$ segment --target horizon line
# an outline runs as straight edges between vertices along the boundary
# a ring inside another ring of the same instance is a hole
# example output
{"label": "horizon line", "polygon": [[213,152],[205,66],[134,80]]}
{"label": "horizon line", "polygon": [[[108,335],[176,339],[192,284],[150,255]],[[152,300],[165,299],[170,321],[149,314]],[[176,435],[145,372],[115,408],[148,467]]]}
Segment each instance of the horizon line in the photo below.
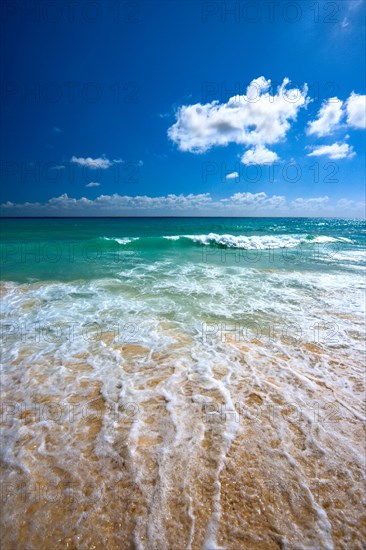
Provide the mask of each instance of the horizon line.
{"label": "horizon line", "polygon": [[162,218],[171,219],[190,219],[194,218],[201,219],[203,218],[208,219],[215,219],[219,218],[223,219],[227,218],[234,219],[271,219],[275,218],[282,219],[353,219],[366,220],[366,217],[352,217],[330,216],[199,216],[201,215],[193,216],[170,216],[166,215],[158,216],[159,215],[151,216],[77,216],[56,216],[0,216],[0,220],[13,219],[158,219]]}

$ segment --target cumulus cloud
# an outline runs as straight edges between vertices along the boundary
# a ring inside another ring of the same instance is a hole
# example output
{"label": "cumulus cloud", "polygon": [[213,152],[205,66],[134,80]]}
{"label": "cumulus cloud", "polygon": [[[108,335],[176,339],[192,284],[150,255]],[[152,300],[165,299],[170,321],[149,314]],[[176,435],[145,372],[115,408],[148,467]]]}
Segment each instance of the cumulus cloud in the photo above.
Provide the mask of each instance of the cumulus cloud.
{"label": "cumulus cloud", "polygon": [[71,156],[70,162],[77,164],[83,167],[85,166],[92,169],[107,169],[111,167],[115,161],[111,161],[103,155],[104,156],[94,159],[88,156],[87,158],[81,157]]}
{"label": "cumulus cloud", "polygon": [[328,135],[338,128],[344,113],[342,109],[343,102],[336,97],[333,97],[323,102],[316,119],[308,124],[307,133],[309,135],[314,135],[321,137]]}
{"label": "cumulus cloud", "polygon": [[352,93],[346,102],[347,123],[350,127],[358,129],[366,129],[366,95],[360,95],[353,92]]}
{"label": "cumulus cloud", "polygon": [[[342,127],[348,127],[358,129],[366,129],[366,95],[360,95],[352,92],[348,99],[344,102],[336,97],[331,98],[323,102],[315,120],[311,121],[308,125],[307,130],[307,135],[314,135],[318,137],[323,137],[333,133]],[[346,118],[342,126],[341,121]]]}
{"label": "cumulus cloud", "polygon": [[87,184],[86,185],[85,187],[89,188],[96,187],[100,186],[100,183],[98,182],[91,182]]}
{"label": "cumulus cloud", "polygon": [[241,158],[241,162],[246,165],[260,165],[271,164],[279,159],[278,155],[274,152],[261,145],[260,145],[252,149],[247,150]]}
{"label": "cumulus cloud", "polygon": [[233,172],[231,173],[226,175],[226,179],[234,179],[239,177],[239,173],[237,172]]}
{"label": "cumulus cloud", "polygon": [[284,196],[268,196],[265,192],[255,193],[245,192],[235,194],[227,198],[214,200],[210,193],[181,195],[170,194],[158,197],[140,196],[122,196],[118,194],[108,195],[101,195],[93,200],[83,197],[79,199],[70,197],[65,193],[58,197],[52,198],[44,204],[36,203],[13,204],[9,202],[1,206],[5,211],[14,210],[22,210],[28,213],[46,212],[55,215],[62,215],[66,213],[73,215],[101,215],[105,214],[118,215],[125,213],[150,213],[157,216],[162,212],[173,213],[177,215],[184,215],[188,212],[198,215],[203,212],[230,214],[236,212],[256,211],[260,213],[287,204]]}
{"label": "cumulus cloud", "polygon": [[[290,80],[286,77],[281,84],[275,88],[269,80],[262,76],[251,81],[244,94],[231,97],[226,103],[221,103],[217,100],[203,104],[199,103],[180,106],[175,115],[176,121],[168,130],[168,136],[177,145],[179,150],[200,154],[216,146],[225,146],[234,143],[245,146],[246,150],[242,155],[241,160],[244,165],[272,164],[280,159],[270,146],[284,141],[301,108],[306,108],[311,99],[307,96],[308,89],[306,83],[302,89],[289,86]],[[325,100],[314,119],[307,124],[306,133],[311,136],[322,137],[329,135],[342,128],[366,128],[366,97],[353,92],[345,102],[336,96]],[[331,159],[350,158],[355,155],[352,146],[336,143],[315,148],[308,156],[328,155]]]}
{"label": "cumulus cloud", "polygon": [[233,96],[225,103],[220,103],[216,100],[210,103],[187,105],[181,106],[177,112],[175,124],[168,129],[168,135],[171,140],[178,145],[179,150],[197,153],[202,153],[214,146],[225,146],[230,143],[234,143],[257,147],[277,143],[283,140],[291,126],[291,121],[295,121],[299,110],[308,104],[307,89],[306,84],[301,91],[298,87],[288,89],[289,79],[285,78],[274,94],[270,94],[271,81],[260,77],[251,82],[247,89],[246,94]]}
{"label": "cumulus cloud", "polygon": [[331,216],[335,215],[350,216],[364,215],[364,204],[356,201],[346,203],[347,199],[339,199],[338,204],[331,204],[328,197],[297,198],[289,202],[283,195],[268,195],[264,192],[253,193],[245,192],[234,194],[226,198],[214,199],[210,193],[181,195],[171,194],[157,197],[143,196],[101,195],[93,200],[84,197],[78,198],[69,197],[66,193],[51,199],[45,203],[31,203],[15,204],[9,201],[1,206],[3,216],[35,216],[39,215],[60,216],[94,216],[149,215],[153,216],[166,215],[184,216],[189,215],[197,216],[206,215],[238,216],[243,215],[270,216],[278,216],[293,215],[295,210],[297,215],[310,216],[315,211],[320,215]]}
{"label": "cumulus cloud", "polygon": [[314,148],[311,153],[308,154],[308,156],[321,156],[325,155],[334,160],[345,158],[352,158],[355,154],[354,150],[353,152],[353,147],[346,143],[335,143],[331,145],[324,145]]}

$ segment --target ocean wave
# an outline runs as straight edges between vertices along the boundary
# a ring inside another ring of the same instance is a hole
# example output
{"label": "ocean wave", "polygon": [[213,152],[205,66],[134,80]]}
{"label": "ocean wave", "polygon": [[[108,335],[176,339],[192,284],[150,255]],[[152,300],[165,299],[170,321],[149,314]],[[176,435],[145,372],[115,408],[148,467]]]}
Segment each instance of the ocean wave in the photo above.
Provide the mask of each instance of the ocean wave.
{"label": "ocean wave", "polygon": [[311,235],[307,235],[307,241],[310,241],[314,243],[319,243],[319,244],[323,243],[338,242],[352,243],[354,242],[350,239],[343,237],[336,237],[338,238],[327,236],[319,236],[315,237]]}
{"label": "ocean wave", "polygon": [[292,248],[302,244],[320,244],[341,242],[344,243],[353,243],[350,239],[343,237],[317,236],[309,235],[274,235],[252,236],[208,233],[210,234],[196,235],[166,236],[163,238],[176,241],[180,239],[188,240],[203,245],[219,246],[228,248],[251,249],[282,248]]}
{"label": "ocean wave", "polygon": [[119,243],[117,244],[125,245],[137,240],[139,240],[139,238],[137,237],[131,237],[117,238],[113,237],[113,238],[106,237],[102,237],[103,240],[109,241],[113,241]]}
{"label": "ocean wave", "polygon": [[139,248],[158,248],[172,245],[186,247],[193,243],[198,245],[215,246],[226,248],[247,249],[258,249],[293,248],[300,245],[338,243],[354,243],[351,239],[344,237],[338,237],[309,235],[305,234],[295,235],[282,234],[278,235],[239,235],[225,234],[210,233],[198,235],[176,235],[154,236],[128,237],[101,237],[105,241],[112,241],[122,245],[126,245],[138,241]]}

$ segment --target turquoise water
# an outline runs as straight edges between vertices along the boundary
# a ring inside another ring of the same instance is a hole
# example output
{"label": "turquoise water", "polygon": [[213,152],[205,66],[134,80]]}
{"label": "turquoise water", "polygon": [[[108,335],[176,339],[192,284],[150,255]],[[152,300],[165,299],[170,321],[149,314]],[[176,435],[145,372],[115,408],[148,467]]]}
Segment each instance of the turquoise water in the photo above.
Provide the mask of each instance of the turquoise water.
{"label": "turquoise water", "polygon": [[3,219],[1,223],[2,232],[1,263],[3,279],[16,281],[89,279],[118,276],[120,268],[132,268],[146,262],[150,264],[165,260],[174,263],[191,264],[236,265],[242,269],[249,267],[268,267],[272,265],[279,269],[290,269],[295,265],[304,269],[320,269],[360,265],[365,242],[365,222],[360,220],[273,218],[135,218],[116,219],[110,218],[76,219],[57,219]]}
{"label": "turquoise water", "polygon": [[[10,537],[9,547],[22,548],[25,542],[12,525],[27,522],[32,547],[49,549],[56,539],[65,547],[90,548],[117,548],[243,548],[243,539],[237,539],[241,523],[251,514],[250,526],[254,533],[276,532],[284,548],[334,548],[332,528],[341,547],[362,548],[366,542],[358,533],[363,510],[362,489],[364,407],[365,225],[364,220],[199,218],[71,219],[3,219],[1,254],[2,288],[1,327],[2,359],[2,392],[6,413],[3,425],[6,442],[3,479],[12,487],[23,486],[34,496],[35,482],[47,488],[72,482],[77,499],[65,501],[64,488],[56,502],[41,498],[30,502],[15,490],[4,504],[4,522]],[[267,548],[279,547],[271,538],[267,540]]]}

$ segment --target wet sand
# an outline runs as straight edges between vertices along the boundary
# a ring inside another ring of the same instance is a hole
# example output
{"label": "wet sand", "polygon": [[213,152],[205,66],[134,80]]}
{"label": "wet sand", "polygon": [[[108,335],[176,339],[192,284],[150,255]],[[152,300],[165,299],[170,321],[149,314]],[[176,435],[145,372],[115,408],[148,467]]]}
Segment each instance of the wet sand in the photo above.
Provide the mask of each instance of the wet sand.
{"label": "wet sand", "polygon": [[[179,333],[167,324],[161,329],[170,332],[173,343],[158,351],[139,344],[120,345],[107,333],[86,352],[75,354],[66,362],[26,344],[13,360],[3,394],[5,415],[2,422],[5,446],[3,453],[3,549],[93,548],[192,549],[349,549],[363,549],[366,543],[364,507],[364,425],[362,364],[349,357],[347,350],[302,342],[286,350],[254,339],[245,343],[226,338],[227,362],[211,357],[210,370],[200,371],[197,346],[188,334]],[[92,364],[95,353],[115,358],[114,364],[100,374]]]}

